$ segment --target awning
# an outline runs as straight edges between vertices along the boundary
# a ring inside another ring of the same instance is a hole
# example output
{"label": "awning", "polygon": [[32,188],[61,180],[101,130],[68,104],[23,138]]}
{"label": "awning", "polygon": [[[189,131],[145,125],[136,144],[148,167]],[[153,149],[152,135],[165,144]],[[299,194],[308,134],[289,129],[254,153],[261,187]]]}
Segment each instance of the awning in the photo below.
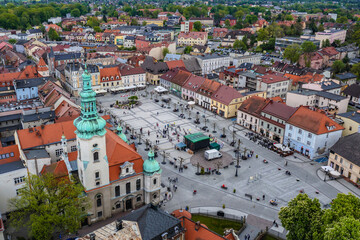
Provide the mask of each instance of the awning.
{"label": "awning", "polygon": [[335,171],[330,171],[330,175],[332,175],[334,177],[340,177],[341,175],[339,172]]}
{"label": "awning", "polygon": [[334,171],[334,169],[332,167],[328,166],[323,166],[321,167],[323,171],[328,172]]}
{"label": "awning", "polygon": [[162,92],[166,92],[169,91],[165,88],[161,86],[157,86],[154,90],[157,92],[162,93]]}
{"label": "awning", "polygon": [[182,142],[180,142],[176,144],[176,147],[180,149],[185,148],[186,148],[186,144]]}
{"label": "awning", "polygon": [[190,101],[189,100],[188,105],[195,105],[195,102],[194,101]]}
{"label": "awning", "polygon": [[94,89],[95,93],[107,93],[107,91],[103,89],[95,89],[95,91]]}

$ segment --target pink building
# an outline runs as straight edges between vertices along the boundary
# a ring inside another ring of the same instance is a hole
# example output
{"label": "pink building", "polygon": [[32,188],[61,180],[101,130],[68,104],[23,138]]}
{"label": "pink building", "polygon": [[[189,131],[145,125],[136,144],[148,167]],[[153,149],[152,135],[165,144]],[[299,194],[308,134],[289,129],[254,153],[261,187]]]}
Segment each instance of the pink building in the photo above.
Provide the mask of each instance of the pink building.
{"label": "pink building", "polygon": [[183,86],[182,91],[182,98],[187,100],[194,101],[195,101],[196,98],[195,97],[197,91],[205,81],[206,79],[203,77],[198,76],[194,75],[191,75],[189,79],[187,80]]}

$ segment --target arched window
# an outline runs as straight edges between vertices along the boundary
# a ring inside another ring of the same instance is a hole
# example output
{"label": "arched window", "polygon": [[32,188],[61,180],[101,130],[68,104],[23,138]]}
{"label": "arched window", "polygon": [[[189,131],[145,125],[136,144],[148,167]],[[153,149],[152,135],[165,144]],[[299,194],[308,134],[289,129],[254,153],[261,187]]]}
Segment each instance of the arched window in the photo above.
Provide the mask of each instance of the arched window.
{"label": "arched window", "polygon": [[99,160],[99,153],[98,152],[94,152],[93,154],[94,162],[100,161]]}
{"label": "arched window", "polygon": [[97,194],[99,195],[96,195],[96,199],[97,207],[101,207],[102,205],[102,198],[101,194]]}
{"label": "arched window", "polygon": [[156,177],[154,180],[153,178],[153,184],[156,185],[157,181]]}

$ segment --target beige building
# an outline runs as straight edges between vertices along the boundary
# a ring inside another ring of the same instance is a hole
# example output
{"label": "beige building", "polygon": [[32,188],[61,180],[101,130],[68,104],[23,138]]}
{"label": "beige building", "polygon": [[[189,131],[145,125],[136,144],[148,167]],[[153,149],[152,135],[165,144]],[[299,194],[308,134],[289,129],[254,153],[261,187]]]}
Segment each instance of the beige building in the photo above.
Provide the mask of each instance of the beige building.
{"label": "beige building", "polygon": [[356,112],[348,112],[340,114],[337,115],[337,117],[341,119],[343,123],[342,124],[343,128],[344,126],[344,132],[343,130],[342,136],[345,136],[360,132],[360,112],[359,110]]}
{"label": "beige building", "polygon": [[359,149],[360,143],[360,133],[355,133],[350,135],[342,137],[330,148],[330,152],[329,156],[328,165],[338,172],[344,177],[356,184],[360,184],[360,147]]}
{"label": "beige building", "polygon": [[203,46],[206,45],[208,37],[208,33],[206,32],[191,32],[185,33],[183,32],[178,35],[178,45],[183,46],[188,46],[199,45]]}

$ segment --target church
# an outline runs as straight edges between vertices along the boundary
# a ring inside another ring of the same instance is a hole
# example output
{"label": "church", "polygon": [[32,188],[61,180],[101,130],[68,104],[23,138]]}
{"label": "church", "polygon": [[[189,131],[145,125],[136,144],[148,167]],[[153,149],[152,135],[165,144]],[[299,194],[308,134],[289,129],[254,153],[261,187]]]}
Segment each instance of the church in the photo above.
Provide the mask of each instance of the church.
{"label": "church", "polygon": [[154,157],[153,151],[149,151],[148,158],[144,161],[133,145],[129,145],[125,134],[119,125],[116,133],[106,128],[106,120],[98,115],[96,103],[96,93],[92,90],[90,75],[86,69],[82,76],[83,80],[82,89],[80,93],[81,103],[81,115],[72,122],[71,121],[45,125],[39,127],[20,130],[15,133],[15,141],[19,148],[20,156],[28,170],[32,174],[54,173],[56,177],[66,177],[74,174],[85,188],[85,192],[91,203],[87,219],[89,224],[110,217],[116,212],[133,210],[147,203],[158,203],[160,199],[161,179],[161,169]]}

